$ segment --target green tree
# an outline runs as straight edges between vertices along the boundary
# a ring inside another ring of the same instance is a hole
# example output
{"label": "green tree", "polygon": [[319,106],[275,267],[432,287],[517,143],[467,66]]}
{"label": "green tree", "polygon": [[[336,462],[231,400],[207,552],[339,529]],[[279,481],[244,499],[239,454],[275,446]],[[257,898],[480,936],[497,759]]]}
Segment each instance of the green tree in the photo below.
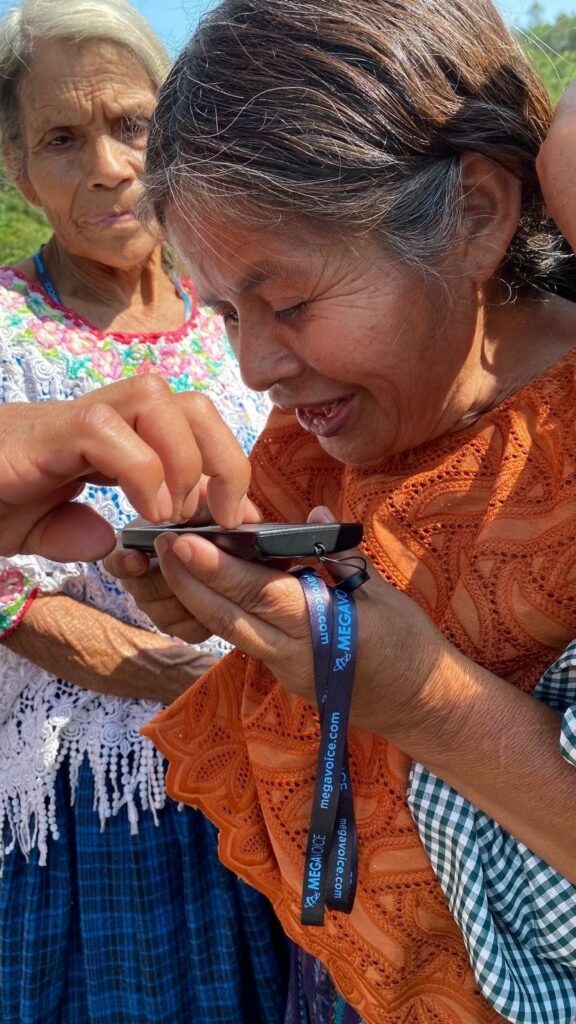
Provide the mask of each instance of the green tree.
{"label": "green tree", "polygon": [[571,80],[576,77],[576,17],[561,13],[552,23],[541,22],[532,23],[529,32],[519,32],[519,38],[522,46],[541,76],[554,103],[555,103]]}

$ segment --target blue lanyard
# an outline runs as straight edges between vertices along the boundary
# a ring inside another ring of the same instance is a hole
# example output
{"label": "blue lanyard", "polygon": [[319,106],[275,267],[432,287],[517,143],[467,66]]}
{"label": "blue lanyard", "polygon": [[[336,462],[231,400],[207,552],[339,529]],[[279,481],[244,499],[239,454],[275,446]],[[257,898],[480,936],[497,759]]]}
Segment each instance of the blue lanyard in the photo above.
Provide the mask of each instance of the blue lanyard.
{"label": "blue lanyard", "polygon": [[[47,269],[42,254],[42,250],[39,250],[33,257],[38,278],[44,290],[51,299],[59,305],[62,305],[61,298]],[[192,316],[192,303],[189,295],[182,286],[175,273],[171,279],[184,305],[185,322]]]}
{"label": "blue lanyard", "polygon": [[62,305],[60,296],[49,274],[44,262],[41,249],[33,257],[36,270],[39,280],[44,290],[51,299],[59,305]]}
{"label": "blue lanyard", "polygon": [[298,569],[295,574],[304,590],[311,627],[316,693],[320,716],[321,730],[316,778],[306,852],[300,921],[304,925],[322,925],[326,907],[350,914],[354,903],[358,870],[358,852],[352,788],[348,764],[347,733],[357,651],[357,610],[351,591],[367,579],[367,574],[362,570],[338,586],[328,587],[315,569]]}
{"label": "blue lanyard", "polygon": [[191,299],[189,294],[182,286],[176,274],[171,274],[171,280],[175,287],[184,305],[184,316],[186,322],[191,316],[193,311]]}

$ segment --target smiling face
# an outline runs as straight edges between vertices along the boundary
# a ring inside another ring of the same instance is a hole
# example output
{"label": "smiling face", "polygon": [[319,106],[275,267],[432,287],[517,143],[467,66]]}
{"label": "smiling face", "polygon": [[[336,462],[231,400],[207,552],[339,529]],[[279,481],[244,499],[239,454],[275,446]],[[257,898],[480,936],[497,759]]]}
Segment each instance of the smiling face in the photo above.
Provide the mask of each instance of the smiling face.
{"label": "smiling face", "polygon": [[453,428],[470,407],[477,386],[474,378],[477,305],[470,283],[461,279],[452,290],[395,261],[369,238],[350,240],[307,232],[251,231],[225,222],[218,224],[195,216],[193,231],[187,218],[172,210],[167,217],[168,233],[189,269],[201,299],[221,314],[245,381],[254,390],[268,391],[275,405],[295,412],[302,427],[317,436],[324,450],[342,462],[360,464],[414,447]]}
{"label": "smiling face", "polygon": [[44,210],[63,248],[69,253],[115,267],[129,267],[145,260],[156,244],[134,217],[134,206],[139,193],[149,121],[154,109],[155,93],[147,73],[127,49],[102,39],[74,45],[61,40],[43,40],[36,46],[30,72],[23,77],[19,89],[23,149],[16,181],[27,199]]}

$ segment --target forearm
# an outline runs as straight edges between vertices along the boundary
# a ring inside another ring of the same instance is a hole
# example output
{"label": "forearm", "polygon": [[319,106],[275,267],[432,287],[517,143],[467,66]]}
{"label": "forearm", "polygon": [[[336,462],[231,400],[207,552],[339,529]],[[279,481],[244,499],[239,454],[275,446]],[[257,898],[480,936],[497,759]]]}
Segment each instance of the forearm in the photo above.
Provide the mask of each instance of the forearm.
{"label": "forearm", "polygon": [[576,204],[573,185],[576,166],[576,86],[573,81],[568,87],[557,106],[549,133],[542,146],[536,162],[536,166],[545,201],[549,211],[574,250],[576,251]]}
{"label": "forearm", "polygon": [[56,594],[37,598],[18,628],[3,641],[6,646],[52,674],[85,688],[117,696],[153,700],[169,703],[213,665],[214,658],[167,637],[130,626],[97,609],[74,600],[66,595]]}
{"label": "forearm", "polygon": [[561,718],[558,713],[450,649],[440,659],[414,704],[394,729],[387,721],[386,733],[389,738],[503,827],[570,881],[576,883],[576,769],[563,758],[559,750]]}

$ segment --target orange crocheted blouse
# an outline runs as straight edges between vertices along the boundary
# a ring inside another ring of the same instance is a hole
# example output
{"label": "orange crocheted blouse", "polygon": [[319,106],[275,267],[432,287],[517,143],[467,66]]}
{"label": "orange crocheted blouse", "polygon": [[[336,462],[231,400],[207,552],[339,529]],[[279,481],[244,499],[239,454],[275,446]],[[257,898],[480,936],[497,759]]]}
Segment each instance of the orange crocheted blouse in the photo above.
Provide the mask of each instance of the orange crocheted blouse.
{"label": "orange crocheted blouse", "polygon": [[[253,495],[267,519],[303,520],[314,505],[325,504],[342,520],[362,520],[365,529],[364,552],[381,575],[416,600],[463,653],[528,692],[576,631],[576,351],[553,368],[465,430],[366,468],[346,467],[331,460],[291,418],[276,412],[254,451]],[[164,712],[145,730],[169,760],[168,791],[175,798],[200,808],[220,827],[220,856],[228,866],[271,899],[288,935],[325,964],[342,994],[370,1024],[484,1024],[502,1020],[478,992],[461,938],[421,843],[405,801],[409,758],[379,737],[351,729],[349,750],[359,836],[360,881],[352,915],[328,913],[323,927],[302,928],[299,921],[301,879],[317,752],[318,724],[314,709],[284,691],[262,665],[235,651]]]}

